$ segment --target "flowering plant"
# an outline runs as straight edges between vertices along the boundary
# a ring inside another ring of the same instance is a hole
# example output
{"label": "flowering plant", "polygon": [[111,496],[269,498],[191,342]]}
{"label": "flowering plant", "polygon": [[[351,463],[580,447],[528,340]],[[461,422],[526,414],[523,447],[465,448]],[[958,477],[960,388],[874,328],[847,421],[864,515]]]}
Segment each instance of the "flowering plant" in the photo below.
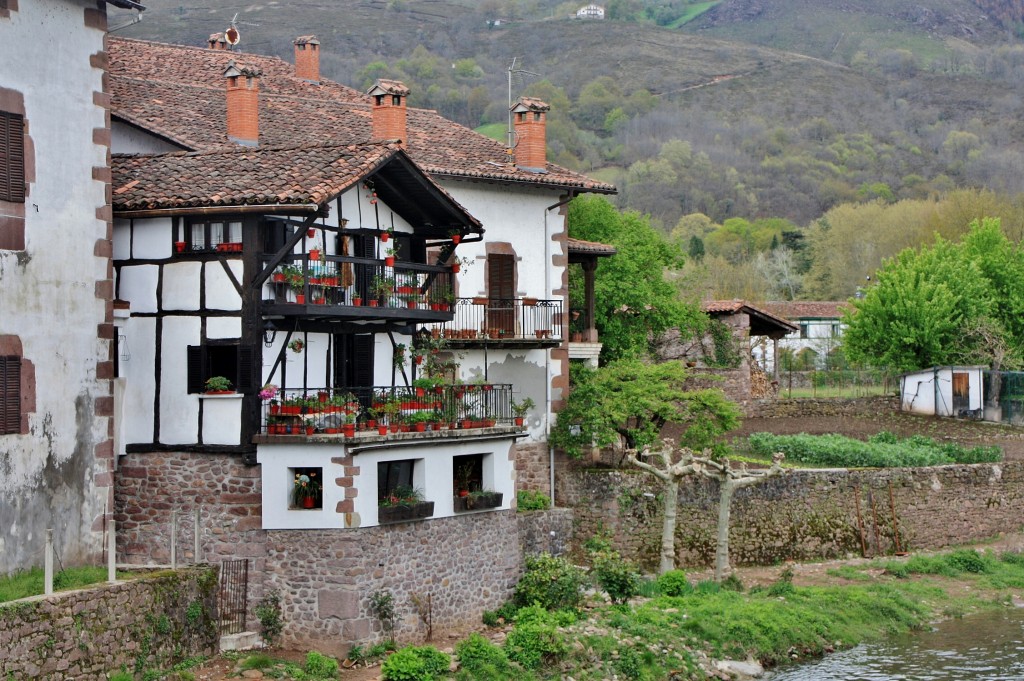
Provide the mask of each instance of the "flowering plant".
{"label": "flowering plant", "polygon": [[309,475],[296,473],[293,488],[293,495],[295,504],[300,506],[304,499],[311,498],[315,499],[319,497],[322,488],[315,472],[311,472]]}
{"label": "flowering plant", "polygon": [[302,339],[295,338],[288,345],[289,349],[296,353],[301,353],[304,347],[304,343]]}
{"label": "flowering plant", "polygon": [[378,500],[379,507],[410,506],[423,502],[423,495],[421,491],[410,486],[406,485],[397,485],[392,491]]}
{"label": "flowering plant", "polygon": [[258,394],[261,400],[268,400],[273,399],[276,395],[279,389],[276,385],[268,383],[262,387]]}

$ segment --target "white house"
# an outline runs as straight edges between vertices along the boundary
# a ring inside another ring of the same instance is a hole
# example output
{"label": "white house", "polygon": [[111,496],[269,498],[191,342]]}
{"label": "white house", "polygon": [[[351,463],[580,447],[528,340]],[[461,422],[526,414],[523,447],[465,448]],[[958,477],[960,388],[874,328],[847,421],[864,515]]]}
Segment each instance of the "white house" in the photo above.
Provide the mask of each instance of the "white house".
{"label": "white house", "polygon": [[983,388],[983,372],[988,368],[981,366],[948,366],[931,368],[904,374],[900,377],[900,410],[925,415],[982,418],[984,401]]}
{"label": "white house", "polygon": [[53,529],[54,545],[65,564],[100,560],[111,508],[113,476],[112,410],[114,363],[114,312],[111,304],[109,128],[105,84],[106,4],[139,10],[142,6],[130,0],[7,0],[0,3],[0,197],[0,471],[0,575],[42,564],[46,529]]}
{"label": "white house", "polygon": [[[572,256],[563,207],[577,192],[614,192],[614,188],[546,162],[546,103],[524,98],[513,108],[518,143],[511,158],[503,145],[406,103],[410,91],[400,82],[380,80],[366,95],[319,77],[319,40],[306,35],[295,41],[295,66],[277,59],[224,51],[213,36],[207,49],[112,39],[115,271],[131,358],[118,367],[126,385],[117,509],[126,536],[118,552],[124,560],[154,564],[166,560],[168,524],[158,509],[200,510],[205,559],[252,557],[257,577],[288,593],[289,635],[296,642],[327,636],[348,643],[372,638],[367,599],[372,586],[409,594],[428,587],[446,592],[434,621],[456,623],[468,612],[492,606],[507,593],[518,542],[492,542],[510,531],[517,488],[551,489],[547,434],[568,380],[567,266]],[[280,562],[308,551],[311,566],[354,541],[361,547],[357,573],[332,565],[318,569],[319,597],[309,602],[288,580],[313,568]],[[296,481],[323,481],[313,495],[296,494]],[[210,395],[209,378],[229,379],[229,390]],[[411,576],[402,571],[403,560],[432,566]],[[421,492],[418,503],[393,504],[411,488]],[[529,399],[533,404],[518,423],[515,407]],[[431,423],[429,430],[411,430],[414,422]],[[456,544],[462,557],[456,564],[449,555]]]}
{"label": "white house", "polygon": [[577,10],[576,17],[582,19],[603,19],[605,15],[605,11],[604,8],[595,4],[589,4]]}
{"label": "white house", "polygon": [[831,368],[830,355],[840,346],[844,327],[841,319],[849,304],[843,301],[771,301],[761,304],[762,308],[774,315],[792,322],[799,327],[774,343],[752,344],[753,355],[766,371],[773,372],[775,368],[776,349],[791,353],[795,365],[805,365],[818,369]]}

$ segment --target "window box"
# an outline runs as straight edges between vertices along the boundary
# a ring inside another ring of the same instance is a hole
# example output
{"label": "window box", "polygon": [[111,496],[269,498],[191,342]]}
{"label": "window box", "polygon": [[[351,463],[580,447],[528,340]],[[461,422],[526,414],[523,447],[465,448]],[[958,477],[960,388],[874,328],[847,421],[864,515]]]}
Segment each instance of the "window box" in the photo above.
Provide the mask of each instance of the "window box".
{"label": "window box", "polygon": [[503,493],[496,492],[487,494],[472,494],[465,496],[458,496],[454,497],[454,512],[462,512],[487,509],[501,507],[503,499]]}
{"label": "window box", "polygon": [[426,518],[433,516],[434,510],[434,501],[428,501],[409,505],[384,506],[378,507],[378,523],[383,524],[415,520]]}

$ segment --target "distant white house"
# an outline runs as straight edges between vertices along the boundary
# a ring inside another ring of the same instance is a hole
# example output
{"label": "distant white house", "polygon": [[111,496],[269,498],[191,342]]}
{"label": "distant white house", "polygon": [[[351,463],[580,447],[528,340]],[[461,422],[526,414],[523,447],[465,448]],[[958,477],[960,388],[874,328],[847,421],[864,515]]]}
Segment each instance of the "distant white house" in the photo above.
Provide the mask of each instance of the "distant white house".
{"label": "distant white house", "polygon": [[580,19],[604,19],[605,11],[603,7],[594,4],[590,4],[579,9],[576,14],[576,17]]}
{"label": "distant white house", "polygon": [[[812,359],[814,368],[827,370],[830,366],[829,356],[841,343],[841,338],[844,328],[841,318],[848,305],[845,301],[774,301],[761,304],[761,308],[776,316],[792,322],[799,328],[778,341],[777,346],[778,350],[791,352],[795,360],[808,353],[812,354],[807,363]],[[765,371],[773,371],[775,364],[775,348],[770,344],[752,346],[753,355]]]}
{"label": "distant white house", "polygon": [[984,398],[983,392],[983,373],[986,367],[980,366],[946,366],[930,368],[904,374],[900,378],[901,410],[924,415],[969,417],[982,418]]}

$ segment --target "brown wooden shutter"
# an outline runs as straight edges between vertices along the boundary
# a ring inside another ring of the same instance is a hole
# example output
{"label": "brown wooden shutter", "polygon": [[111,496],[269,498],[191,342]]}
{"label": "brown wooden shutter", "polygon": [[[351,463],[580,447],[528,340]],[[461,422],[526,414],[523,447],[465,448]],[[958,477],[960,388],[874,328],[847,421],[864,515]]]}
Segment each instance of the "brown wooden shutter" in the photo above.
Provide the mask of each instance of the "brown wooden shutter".
{"label": "brown wooden shutter", "polygon": [[354,387],[368,387],[373,386],[374,376],[374,354],[375,336],[371,334],[360,334],[353,337],[353,377]]}
{"label": "brown wooden shutter", "polygon": [[515,327],[515,256],[506,254],[489,254],[487,258],[488,272],[488,301],[487,322],[488,328],[501,330],[508,333],[514,333]]}
{"label": "brown wooden shutter", "polygon": [[23,119],[21,115],[5,112],[0,112],[0,200],[22,203],[25,199],[25,169]]}
{"label": "brown wooden shutter", "polygon": [[259,352],[257,346],[247,345],[242,345],[238,347],[237,363],[236,384],[235,388],[238,393],[249,394],[254,393],[259,381],[257,374],[257,368],[259,365]]}
{"label": "brown wooden shutter", "polygon": [[188,393],[204,393],[207,368],[206,354],[204,346],[187,346],[187,389]]}
{"label": "brown wooden shutter", "polygon": [[13,434],[20,433],[21,421],[20,364],[21,360],[19,356],[2,356],[0,360],[0,434]]}

